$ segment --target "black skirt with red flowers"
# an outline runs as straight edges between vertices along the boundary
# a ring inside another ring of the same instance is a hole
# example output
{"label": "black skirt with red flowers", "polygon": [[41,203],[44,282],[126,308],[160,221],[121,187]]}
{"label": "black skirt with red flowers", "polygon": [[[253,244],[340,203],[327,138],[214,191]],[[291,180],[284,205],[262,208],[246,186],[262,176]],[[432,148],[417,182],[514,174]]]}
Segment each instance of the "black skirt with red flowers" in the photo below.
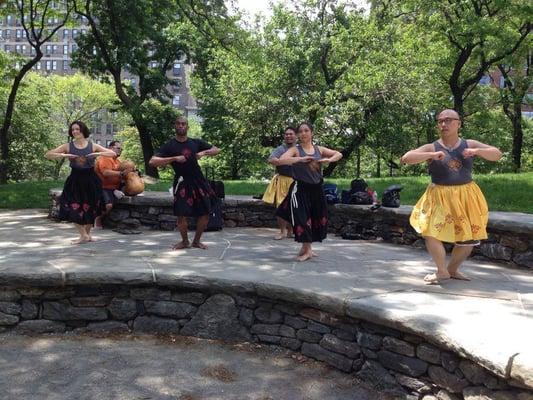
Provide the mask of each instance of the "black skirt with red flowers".
{"label": "black skirt with red flowers", "polygon": [[175,216],[197,217],[210,214],[216,203],[216,196],[208,181],[204,177],[191,178],[180,179],[174,182],[174,206],[173,208]]}
{"label": "black skirt with red flowers", "polygon": [[72,168],[70,176],[66,179],[60,199],[59,218],[62,220],[72,222],[81,225],[93,225],[95,218],[101,213],[102,186],[100,180],[93,168],[79,169]]}
{"label": "black skirt with red flowers", "polygon": [[322,183],[312,184],[300,181],[295,181],[291,186],[288,194],[277,210],[276,215],[292,224],[295,241],[302,243],[319,242],[325,239],[327,235],[328,217],[327,203],[324,194]]}

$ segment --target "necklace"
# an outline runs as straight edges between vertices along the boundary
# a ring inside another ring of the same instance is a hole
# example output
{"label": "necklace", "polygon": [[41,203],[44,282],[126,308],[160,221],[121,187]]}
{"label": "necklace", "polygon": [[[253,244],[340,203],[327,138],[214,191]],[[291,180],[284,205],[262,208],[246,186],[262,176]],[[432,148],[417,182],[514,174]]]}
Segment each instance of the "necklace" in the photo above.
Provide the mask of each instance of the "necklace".
{"label": "necklace", "polygon": [[455,144],[451,146],[446,146],[443,141],[441,144],[448,152],[449,152],[453,151],[456,147],[457,148],[461,141],[460,137],[455,143]]}

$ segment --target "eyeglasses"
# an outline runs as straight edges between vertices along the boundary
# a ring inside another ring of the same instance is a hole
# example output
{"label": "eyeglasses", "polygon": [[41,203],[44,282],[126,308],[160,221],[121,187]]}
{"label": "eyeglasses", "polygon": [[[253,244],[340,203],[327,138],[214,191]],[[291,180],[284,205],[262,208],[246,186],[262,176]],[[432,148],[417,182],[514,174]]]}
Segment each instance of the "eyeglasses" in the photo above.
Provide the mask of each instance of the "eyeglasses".
{"label": "eyeglasses", "polygon": [[452,123],[452,121],[457,120],[457,121],[460,119],[456,118],[443,118],[445,119],[440,119],[436,120],[437,125],[443,124],[448,125]]}

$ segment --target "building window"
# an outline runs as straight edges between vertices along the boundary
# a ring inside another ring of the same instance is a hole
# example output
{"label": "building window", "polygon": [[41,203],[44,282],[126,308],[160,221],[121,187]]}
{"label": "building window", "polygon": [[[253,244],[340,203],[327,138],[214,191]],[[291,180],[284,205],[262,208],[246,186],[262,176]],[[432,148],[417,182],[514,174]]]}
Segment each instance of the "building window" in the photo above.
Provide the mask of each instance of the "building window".
{"label": "building window", "polygon": [[21,53],[21,45],[17,45],[19,44],[15,45],[15,52],[17,53]]}
{"label": "building window", "polygon": [[175,106],[179,106],[180,102],[180,95],[174,95],[173,97],[172,104]]}
{"label": "building window", "polygon": [[69,70],[70,68],[70,64],[69,60],[64,60],[63,63],[63,70]]}
{"label": "building window", "polygon": [[74,53],[78,47],[77,44],[72,44],[71,50],[72,48],[71,52]]}
{"label": "building window", "polygon": [[46,71],[50,71],[52,67],[52,64],[50,60],[47,60],[45,66]]}
{"label": "building window", "polygon": [[8,15],[7,18],[7,25],[11,25],[13,22],[13,17],[12,15]]}
{"label": "building window", "polygon": [[106,140],[106,147],[109,148],[112,141],[113,140]]}
{"label": "building window", "polygon": [[106,124],[106,134],[111,135],[113,132],[113,128],[112,124],[108,124],[110,123]]}
{"label": "building window", "polygon": [[17,29],[16,32],[16,38],[21,38],[22,36],[21,32],[23,31],[21,29]]}
{"label": "building window", "polygon": [[4,32],[4,36],[7,40],[8,39],[11,37],[11,31],[10,29],[6,29]]}
{"label": "building window", "polygon": [[180,74],[181,72],[181,63],[174,63],[173,68],[173,75],[175,75],[175,76]]}
{"label": "building window", "polygon": [[10,45],[6,45],[4,46],[5,52],[10,52],[11,48]]}
{"label": "building window", "polygon": [[132,78],[131,81],[132,88],[136,89],[136,83],[137,85],[136,80],[135,78],[134,78]]}
{"label": "building window", "polygon": [[37,70],[41,70],[41,63],[39,60],[36,64],[36,68]]}
{"label": "building window", "polygon": [[499,86],[500,88],[504,88],[505,86],[505,78],[502,76],[500,76]]}
{"label": "building window", "polygon": [[52,46],[50,45],[46,45],[45,50],[45,54],[51,54],[52,50]]}
{"label": "building window", "polygon": [[69,29],[64,29],[63,32],[63,39],[67,39],[69,35]]}
{"label": "building window", "polygon": [[77,37],[78,35],[78,31],[77,29],[73,29],[72,32],[72,37],[73,39]]}
{"label": "building window", "polygon": [[68,54],[68,50],[69,46],[67,45],[63,45],[63,54],[66,55]]}
{"label": "building window", "polygon": [[100,145],[101,144],[101,140],[99,139],[98,139],[95,141],[97,142],[95,143]]}

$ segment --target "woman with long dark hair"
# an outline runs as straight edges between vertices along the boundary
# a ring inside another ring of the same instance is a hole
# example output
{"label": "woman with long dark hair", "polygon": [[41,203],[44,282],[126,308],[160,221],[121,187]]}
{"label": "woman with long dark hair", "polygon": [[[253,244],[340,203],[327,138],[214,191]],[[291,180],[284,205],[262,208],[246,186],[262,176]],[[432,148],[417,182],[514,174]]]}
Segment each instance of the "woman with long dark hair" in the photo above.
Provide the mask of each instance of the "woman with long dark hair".
{"label": "woman with long dark hair", "polygon": [[280,165],[292,165],[293,183],[286,198],[278,209],[277,215],[292,224],[295,241],[303,244],[297,256],[297,261],[306,261],[315,255],[312,250],[311,244],[316,241],[320,242],[326,238],[327,234],[328,214],[326,201],[323,189],[323,181],[321,168],[322,164],[339,161],[342,157],[342,153],[313,143],[313,126],[308,123],[301,123],[297,129],[299,144],[291,148],[280,157]]}
{"label": "woman with long dark hair", "polygon": [[100,212],[102,192],[101,182],[95,172],[94,167],[96,156],[116,157],[114,152],[88,140],[90,133],[86,125],[80,121],[75,121],[69,125],[68,133],[71,141],[47,152],[45,156],[48,160],[67,158],[70,162],[71,172],[65,183],[60,199],[59,219],[75,223],[80,237],[70,243],[75,244],[80,244],[89,242],[93,240],[90,232],[96,217]]}

